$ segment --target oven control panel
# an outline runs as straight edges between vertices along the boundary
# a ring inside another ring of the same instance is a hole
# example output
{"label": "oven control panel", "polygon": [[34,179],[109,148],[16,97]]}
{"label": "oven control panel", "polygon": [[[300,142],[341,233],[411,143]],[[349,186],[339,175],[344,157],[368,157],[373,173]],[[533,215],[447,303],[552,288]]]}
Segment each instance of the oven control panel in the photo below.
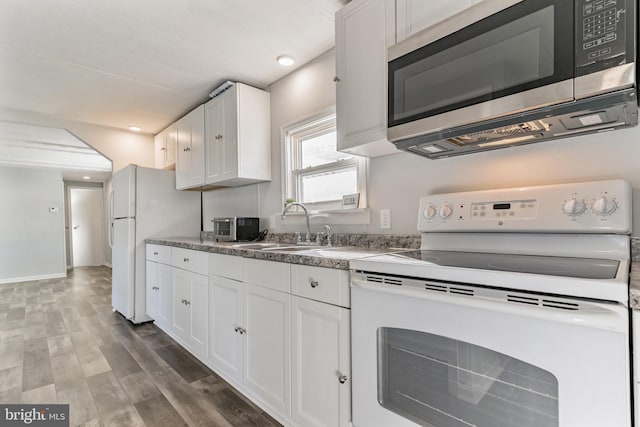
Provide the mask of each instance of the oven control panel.
{"label": "oven control panel", "polygon": [[418,219],[418,231],[425,232],[475,231],[488,232],[510,231],[515,232],[599,233],[628,234],[631,230],[631,188],[628,182],[621,180],[608,180],[565,184],[524,187],[429,195],[421,198]]}

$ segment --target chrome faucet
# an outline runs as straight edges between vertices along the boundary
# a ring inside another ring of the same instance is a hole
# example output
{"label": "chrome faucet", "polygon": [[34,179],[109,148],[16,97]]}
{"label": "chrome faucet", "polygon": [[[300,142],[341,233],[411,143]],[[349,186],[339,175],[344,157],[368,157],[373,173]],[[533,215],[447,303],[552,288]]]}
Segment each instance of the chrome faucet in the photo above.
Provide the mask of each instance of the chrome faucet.
{"label": "chrome faucet", "polygon": [[287,212],[288,212],[292,206],[300,206],[303,210],[305,215],[306,221],[306,237],[304,242],[300,239],[298,239],[297,244],[306,245],[310,245],[312,244],[311,240],[311,236],[309,218],[309,214],[307,208],[301,203],[297,202],[293,202],[286,205],[283,210],[281,216],[284,221]]}

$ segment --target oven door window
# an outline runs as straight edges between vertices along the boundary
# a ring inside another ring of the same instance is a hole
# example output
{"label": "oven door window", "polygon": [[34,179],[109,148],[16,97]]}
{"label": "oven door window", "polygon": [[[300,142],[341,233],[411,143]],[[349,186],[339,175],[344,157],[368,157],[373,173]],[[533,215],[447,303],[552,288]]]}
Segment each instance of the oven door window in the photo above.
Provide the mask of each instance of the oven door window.
{"label": "oven door window", "polygon": [[540,87],[572,78],[574,70],[573,35],[573,2],[562,0],[530,0],[522,2],[390,62],[389,67],[389,97],[388,120],[389,126],[394,126]]}
{"label": "oven door window", "polygon": [[378,402],[385,408],[422,426],[452,427],[457,426],[498,427],[547,427],[558,426],[558,380],[551,373],[522,361],[482,347],[437,335],[411,330],[384,327],[378,329]]}

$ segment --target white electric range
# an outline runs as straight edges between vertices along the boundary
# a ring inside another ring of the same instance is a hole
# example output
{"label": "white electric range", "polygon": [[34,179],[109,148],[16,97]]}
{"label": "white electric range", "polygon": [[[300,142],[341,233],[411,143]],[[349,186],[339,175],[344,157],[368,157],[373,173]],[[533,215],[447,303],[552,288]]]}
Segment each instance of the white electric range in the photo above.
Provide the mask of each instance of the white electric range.
{"label": "white electric range", "polygon": [[357,427],[454,426],[503,427],[574,427],[631,426],[632,413],[628,294],[631,218],[631,187],[623,180],[604,181],[433,195],[421,198],[418,223],[422,238],[421,250],[381,255],[352,261],[352,361],[353,425]]}

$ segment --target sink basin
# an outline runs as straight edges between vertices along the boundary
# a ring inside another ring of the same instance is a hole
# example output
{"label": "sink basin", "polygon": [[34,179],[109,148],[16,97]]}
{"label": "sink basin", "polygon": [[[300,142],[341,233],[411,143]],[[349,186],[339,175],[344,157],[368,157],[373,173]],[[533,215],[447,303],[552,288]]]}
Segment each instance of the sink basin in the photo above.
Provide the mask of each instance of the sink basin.
{"label": "sink basin", "polygon": [[249,242],[247,243],[241,243],[233,244],[230,246],[234,248],[249,249],[253,249],[260,250],[262,249],[274,247],[281,246],[281,244],[273,242]]}
{"label": "sink basin", "polygon": [[263,251],[284,252],[297,252],[308,251],[318,249],[324,246],[312,246],[314,245],[307,246],[300,246],[283,246],[267,247],[262,249]]}

